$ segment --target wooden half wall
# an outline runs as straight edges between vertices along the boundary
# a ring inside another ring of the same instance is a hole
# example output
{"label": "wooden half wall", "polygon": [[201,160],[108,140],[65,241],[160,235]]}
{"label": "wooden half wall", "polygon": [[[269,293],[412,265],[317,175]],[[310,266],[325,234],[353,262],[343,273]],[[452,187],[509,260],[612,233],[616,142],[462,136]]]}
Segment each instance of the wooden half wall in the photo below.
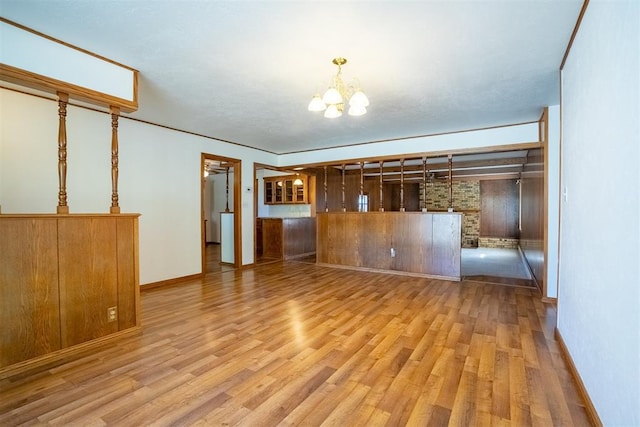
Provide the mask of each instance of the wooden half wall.
{"label": "wooden half wall", "polygon": [[97,214],[75,215],[43,214],[37,215],[5,214],[0,216],[0,325],[0,374],[9,366],[37,358],[43,359],[61,350],[140,326],[138,263],[138,214]]}
{"label": "wooden half wall", "polygon": [[316,258],[318,264],[336,265],[364,269],[406,273],[460,281],[461,233],[462,214],[458,213],[379,212],[332,212],[317,214],[317,247]]}

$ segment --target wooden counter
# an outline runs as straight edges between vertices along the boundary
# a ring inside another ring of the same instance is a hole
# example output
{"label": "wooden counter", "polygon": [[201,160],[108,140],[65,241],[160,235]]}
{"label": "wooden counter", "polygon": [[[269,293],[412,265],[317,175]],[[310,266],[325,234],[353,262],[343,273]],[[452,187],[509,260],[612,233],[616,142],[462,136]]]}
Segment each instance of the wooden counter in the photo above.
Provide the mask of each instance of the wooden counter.
{"label": "wooden counter", "polygon": [[462,215],[458,213],[384,212],[332,212],[317,214],[317,263],[321,264],[347,266],[357,268],[410,273],[453,280],[460,280],[461,234]]}
{"label": "wooden counter", "polygon": [[292,217],[288,218],[258,218],[261,222],[262,242],[262,256],[269,258],[285,259],[289,259],[312,255],[316,250],[316,219],[312,217]]}

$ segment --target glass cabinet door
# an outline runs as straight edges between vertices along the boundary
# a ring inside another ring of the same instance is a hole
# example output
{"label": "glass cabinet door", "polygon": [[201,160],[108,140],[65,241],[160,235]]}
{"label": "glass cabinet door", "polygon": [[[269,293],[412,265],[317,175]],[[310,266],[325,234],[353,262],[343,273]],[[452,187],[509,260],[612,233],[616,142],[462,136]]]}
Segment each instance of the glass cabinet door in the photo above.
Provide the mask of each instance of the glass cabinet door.
{"label": "glass cabinet door", "polygon": [[305,201],[305,189],[304,184],[302,185],[294,186],[295,192],[295,200],[293,200],[297,203],[304,203]]}
{"label": "glass cabinet door", "polygon": [[273,192],[274,182],[271,182],[265,181],[265,204],[268,204],[273,203],[274,191]]}
{"label": "glass cabinet door", "polygon": [[294,194],[293,181],[291,180],[286,180],[284,181],[285,189],[285,203],[293,203],[294,201]]}

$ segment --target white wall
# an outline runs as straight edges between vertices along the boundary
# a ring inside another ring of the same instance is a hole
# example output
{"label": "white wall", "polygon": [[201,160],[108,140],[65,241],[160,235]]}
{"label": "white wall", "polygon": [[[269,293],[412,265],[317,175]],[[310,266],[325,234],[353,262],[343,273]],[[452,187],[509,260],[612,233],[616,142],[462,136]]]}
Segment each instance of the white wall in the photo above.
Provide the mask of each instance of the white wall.
{"label": "white wall", "polygon": [[602,422],[606,425],[627,426],[640,425],[640,256],[639,201],[640,193],[639,156],[640,134],[640,73],[639,60],[640,38],[640,2],[591,0],[562,73],[562,152],[561,187],[568,192],[561,204],[560,268],[558,297],[558,327]]}
{"label": "white wall", "polygon": [[314,151],[312,155],[308,152],[293,153],[279,156],[278,161],[278,166],[290,166],[315,162],[337,162],[347,159],[354,159],[401,155],[416,153],[445,152],[452,150],[479,149],[489,147],[514,144],[535,142],[539,140],[538,122],[534,123],[494,128],[429,136],[362,145],[356,145],[332,149]]}
{"label": "white wall", "polygon": [[[243,264],[253,263],[253,193],[248,188],[253,189],[253,163],[275,164],[275,156],[264,152],[129,120],[124,116],[119,121],[119,191],[121,212],[140,212],[140,283],[144,284],[199,273],[201,269],[200,205],[201,171],[201,152],[242,160],[242,236]],[[58,188],[57,151],[58,115],[56,102],[0,88],[0,150],[2,154],[0,166],[0,203],[3,213],[56,213]],[[71,213],[105,213],[109,211],[111,192],[110,164],[111,124],[110,115],[70,106],[67,116],[68,144],[68,202]]]}

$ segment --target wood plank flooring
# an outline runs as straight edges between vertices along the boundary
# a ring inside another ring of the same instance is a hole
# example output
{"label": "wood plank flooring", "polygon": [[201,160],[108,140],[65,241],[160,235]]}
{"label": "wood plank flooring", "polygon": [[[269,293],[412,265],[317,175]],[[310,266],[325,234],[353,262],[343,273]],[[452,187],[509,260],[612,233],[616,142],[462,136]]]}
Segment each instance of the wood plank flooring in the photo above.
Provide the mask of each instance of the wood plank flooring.
{"label": "wood plank flooring", "polygon": [[536,290],[474,282],[452,282],[329,268],[298,262],[280,262],[243,270],[208,274],[206,278],[142,292],[142,334],[123,338],[114,343],[55,364],[0,380],[0,425],[164,426],[173,425],[225,426],[326,425],[355,426],[469,426],[514,426],[589,425],[586,413],[554,341],[555,309],[541,302]]}

